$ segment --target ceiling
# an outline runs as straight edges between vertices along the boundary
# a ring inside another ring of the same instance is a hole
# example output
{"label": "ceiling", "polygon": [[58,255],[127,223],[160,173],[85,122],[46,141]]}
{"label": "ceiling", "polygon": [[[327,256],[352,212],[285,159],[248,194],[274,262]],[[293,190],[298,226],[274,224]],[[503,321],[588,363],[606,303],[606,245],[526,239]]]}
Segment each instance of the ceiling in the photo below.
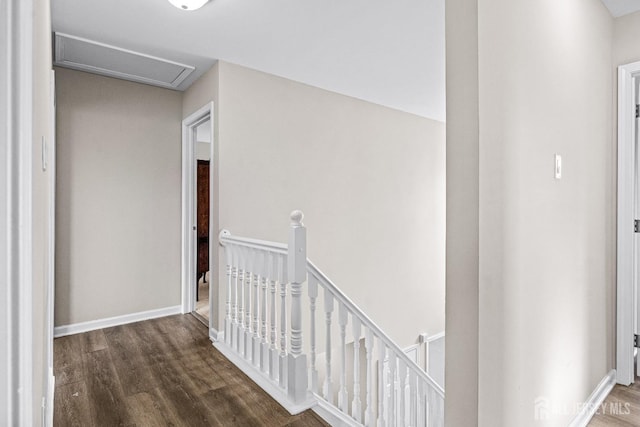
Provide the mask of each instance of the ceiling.
{"label": "ceiling", "polygon": [[640,11],[640,0],[602,0],[609,10],[614,17],[618,17],[635,12]]}
{"label": "ceiling", "polygon": [[[433,119],[445,121],[445,91],[444,0],[219,0],[212,0],[201,9],[193,12],[182,11],[174,7],[166,0],[52,0],[52,30],[195,66],[196,70],[179,89],[187,87],[218,59],[238,64],[350,96]],[[640,10],[640,0],[602,0],[615,17]]]}
{"label": "ceiling", "polygon": [[166,0],[52,0],[52,30],[183,63],[197,66],[194,77],[205,71],[216,60],[220,59],[382,105],[438,120],[445,119],[444,0],[213,0],[197,11],[190,12],[178,10]]}

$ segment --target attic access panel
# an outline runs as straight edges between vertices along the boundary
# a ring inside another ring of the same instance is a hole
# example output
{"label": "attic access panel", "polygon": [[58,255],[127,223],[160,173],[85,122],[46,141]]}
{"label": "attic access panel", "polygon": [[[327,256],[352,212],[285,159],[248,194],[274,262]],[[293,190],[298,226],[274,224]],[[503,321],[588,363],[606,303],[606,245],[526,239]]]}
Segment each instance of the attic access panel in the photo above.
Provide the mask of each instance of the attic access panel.
{"label": "attic access panel", "polygon": [[122,79],[173,89],[177,89],[180,84],[194,71],[195,67],[121,48],[61,33],[55,33],[54,65]]}

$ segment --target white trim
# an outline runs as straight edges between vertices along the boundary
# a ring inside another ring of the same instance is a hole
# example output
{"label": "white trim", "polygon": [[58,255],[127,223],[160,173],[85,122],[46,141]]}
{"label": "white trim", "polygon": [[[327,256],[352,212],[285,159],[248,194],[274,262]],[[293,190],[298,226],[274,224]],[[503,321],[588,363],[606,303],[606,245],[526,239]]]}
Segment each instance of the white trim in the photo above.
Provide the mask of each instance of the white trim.
{"label": "white trim", "polygon": [[[442,346],[442,358],[435,358],[433,353],[433,347],[436,343],[445,339],[445,332],[440,332],[442,333],[435,334],[429,337],[425,338],[424,361],[424,370],[444,389],[444,368],[445,370],[444,346]],[[432,366],[433,362],[438,364],[436,366]]]}
{"label": "white trim", "polygon": [[75,334],[116,326],[168,316],[177,314],[181,314],[181,307],[180,305],[128,314],[90,321],[55,327],[54,332],[55,338]]}
{"label": "white trim", "polygon": [[616,370],[611,370],[602,380],[582,406],[582,410],[578,413],[569,426],[570,427],[586,427],[595,413],[614,387],[616,383]]}
{"label": "white trim", "polygon": [[55,377],[53,374],[53,369],[50,369],[49,371],[46,394],[45,409],[45,414],[44,427],[53,427],[54,401],[55,381]]}
{"label": "white trim", "polygon": [[[195,273],[196,241],[194,228],[196,219],[195,204],[195,183],[196,169],[194,140],[195,128],[209,118],[211,124],[210,165],[210,202],[213,203],[213,192],[214,184],[213,179],[215,166],[214,159],[214,145],[216,141],[214,134],[214,105],[211,101],[182,121],[182,234],[181,257],[181,270],[182,274],[181,287],[182,300],[181,305],[183,314],[192,312],[195,308]],[[211,267],[215,265],[213,258],[212,246],[214,239],[210,238],[210,255],[209,259],[210,283],[213,281],[214,272]],[[213,299],[211,295],[214,287],[209,284],[210,294],[209,300],[210,306],[210,328],[212,324],[211,318],[218,311],[213,309]],[[210,234],[213,233],[213,229],[215,210],[210,208]]]}
{"label": "white trim", "polygon": [[0,207],[0,228],[7,241],[0,242],[0,279],[5,286],[0,286],[3,293],[0,299],[0,337],[2,344],[0,383],[0,425],[33,425],[37,406],[33,394],[33,345],[32,254],[32,193],[33,57],[33,0],[1,0],[0,5],[0,94],[0,131],[2,138],[0,153]]}
{"label": "white trim", "polygon": [[308,392],[307,398],[299,404],[292,403],[286,392],[282,390],[279,386],[261,373],[253,366],[222,342],[216,342],[212,345],[267,393],[282,406],[292,415],[298,414],[315,406],[318,402],[315,396]]}
{"label": "white trim", "polygon": [[420,344],[414,344],[403,349],[403,352],[410,358],[419,366],[420,366],[419,353]]}
{"label": "white trim", "polygon": [[[195,70],[194,66],[189,65],[150,55],[83,38],[62,33],[56,32],[54,38],[55,52],[54,65],[116,78],[172,89],[177,89],[184,80]],[[90,65],[71,61],[65,58],[65,39],[76,40],[87,44],[110,49],[114,51],[136,56],[167,64],[173,65],[184,68],[173,81],[169,82],[151,78]]]}
{"label": "white trim", "polygon": [[51,109],[50,113],[51,127],[48,143],[47,157],[45,161],[48,166],[48,178],[49,182],[48,197],[48,242],[47,259],[46,302],[46,353],[47,365],[49,372],[47,379],[47,399],[45,403],[45,427],[51,427],[53,424],[53,385],[55,378],[53,375],[53,353],[55,286],[55,227],[56,173],[56,144],[55,121],[56,117],[55,96],[55,71],[51,69],[50,76],[50,101]]}
{"label": "white trim", "polygon": [[212,327],[210,327],[209,337],[212,342],[212,343],[219,342],[224,342],[224,331],[219,331],[216,329]]}
{"label": "white trim", "polygon": [[315,413],[333,427],[356,427],[364,425],[357,422],[353,419],[345,414],[336,407],[328,403],[320,396],[316,395],[317,401],[317,405],[311,408]]}
{"label": "white trim", "polygon": [[12,71],[18,73],[13,83],[17,83],[18,92],[14,100],[17,104],[17,117],[13,117],[17,132],[14,136],[18,144],[16,148],[18,170],[16,176],[18,183],[17,207],[18,221],[12,228],[17,228],[18,258],[18,278],[15,289],[18,299],[18,314],[13,317],[18,319],[18,357],[17,362],[18,382],[17,394],[18,400],[18,425],[30,426],[34,424],[34,414],[37,407],[33,391],[34,353],[33,306],[33,210],[32,201],[33,185],[32,180],[33,158],[32,154],[33,138],[33,0],[22,0],[12,2],[18,13],[17,31],[13,30],[18,40],[11,46],[20,50],[14,53],[18,59],[13,65]]}
{"label": "white trim", "polygon": [[617,244],[617,320],[616,361],[617,382],[626,385],[633,383],[634,379],[633,354],[633,336],[635,328],[634,321],[635,238],[633,231],[633,224],[635,209],[634,159],[636,154],[634,144],[635,134],[635,109],[633,77],[640,72],[640,62],[629,64],[618,67],[618,157]]}
{"label": "white trim", "polygon": [[14,356],[15,331],[13,327],[12,310],[14,298],[13,293],[15,288],[14,281],[15,274],[12,268],[15,260],[12,249],[15,245],[15,237],[12,233],[11,224],[11,219],[14,209],[11,198],[15,185],[11,148],[15,145],[13,141],[14,130],[12,129],[14,101],[12,95],[13,80],[15,76],[11,69],[12,49],[13,43],[11,2],[4,0],[0,0],[0,136],[0,174],[0,236],[6,236],[6,240],[0,241],[0,281],[7,286],[0,286],[0,339],[4,343],[0,348],[0,425],[10,426],[14,424],[14,410],[16,381],[13,372],[12,360]]}
{"label": "white trim", "polygon": [[429,343],[440,339],[445,338],[445,333],[444,331],[439,333],[426,337],[424,341],[425,343]]}

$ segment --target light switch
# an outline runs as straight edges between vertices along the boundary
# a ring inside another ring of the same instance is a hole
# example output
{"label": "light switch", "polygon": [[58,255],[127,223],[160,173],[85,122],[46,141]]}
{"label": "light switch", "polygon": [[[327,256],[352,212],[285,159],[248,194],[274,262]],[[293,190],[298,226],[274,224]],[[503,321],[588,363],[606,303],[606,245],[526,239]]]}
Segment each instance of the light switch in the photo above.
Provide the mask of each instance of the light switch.
{"label": "light switch", "polygon": [[555,154],[555,179],[561,179],[562,175],[562,160],[561,155],[557,154]]}
{"label": "light switch", "polygon": [[42,167],[42,171],[46,171],[48,166],[47,158],[48,156],[46,139],[43,135],[41,139]]}

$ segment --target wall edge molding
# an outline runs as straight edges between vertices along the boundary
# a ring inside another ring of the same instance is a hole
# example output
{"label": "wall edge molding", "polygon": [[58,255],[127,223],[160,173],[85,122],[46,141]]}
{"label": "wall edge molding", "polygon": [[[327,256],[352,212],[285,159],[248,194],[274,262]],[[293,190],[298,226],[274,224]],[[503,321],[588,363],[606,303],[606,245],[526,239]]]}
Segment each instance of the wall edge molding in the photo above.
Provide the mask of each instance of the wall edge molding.
{"label": "wall edge molding", "polygon": [[86,332],[100,329],[132,323],[140,321],[153,319],[182,313],[182,305],[176,305],[162,308],[128,314],[67,325],[57,326],[54,329],[54,338]]}
{"label": "wall edge molding", "polygon": [[584,403],[581,410],[574,418],[568,427],[586,427],[600,406],[612,390],[616,383],[616,370],[614,369],[609,371],[597,386],[592,393]]}

